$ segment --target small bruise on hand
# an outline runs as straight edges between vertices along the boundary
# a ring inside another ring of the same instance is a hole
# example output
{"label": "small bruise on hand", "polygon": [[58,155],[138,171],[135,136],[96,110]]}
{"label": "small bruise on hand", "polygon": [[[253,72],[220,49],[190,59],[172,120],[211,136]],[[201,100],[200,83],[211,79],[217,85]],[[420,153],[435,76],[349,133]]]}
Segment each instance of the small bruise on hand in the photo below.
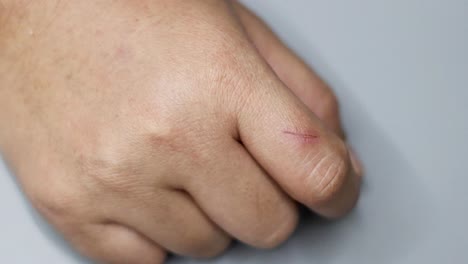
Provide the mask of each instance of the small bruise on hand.
{"label": "small bruise on hand", "polygon": [[308,133],[290,131],[286,130],[281,131],[286,135],[294,138],[297,140],[298,140],[303,143],[314,143],[318,141],[320,137],[318,134],[319,133],[312,133],[306,132]]}

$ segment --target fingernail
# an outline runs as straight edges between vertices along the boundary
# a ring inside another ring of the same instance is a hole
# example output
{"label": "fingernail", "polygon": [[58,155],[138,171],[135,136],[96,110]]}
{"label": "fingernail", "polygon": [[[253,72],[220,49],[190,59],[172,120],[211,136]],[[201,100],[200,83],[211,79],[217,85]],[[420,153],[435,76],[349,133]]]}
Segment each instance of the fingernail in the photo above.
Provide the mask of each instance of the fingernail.
{"label": "fingernail", "polygon": [[364,173],[362,164],[361,162],[354,151],[351,146],[348,145],[348,149],[352,165],[356,173],[359,177],[362,177],[363,173]]}

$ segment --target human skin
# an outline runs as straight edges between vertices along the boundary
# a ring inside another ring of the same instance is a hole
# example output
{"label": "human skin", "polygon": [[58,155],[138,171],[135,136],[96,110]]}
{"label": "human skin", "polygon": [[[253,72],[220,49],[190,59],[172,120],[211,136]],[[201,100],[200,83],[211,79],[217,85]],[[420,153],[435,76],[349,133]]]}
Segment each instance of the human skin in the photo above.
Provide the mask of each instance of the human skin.
{"label": "human skin", "polygon": [[344,141],[335,96],[322,80],[275,37],[261,21],[237,2],[217,0],[111,0],[89,1],[53,0],[38,1],[22,0],[0,0],[0,150],[33,205],[81,253],[99,262],[108,263],[163,263],[168,252],[196,258],[212,257],[224,251],[233,238],[258,248],[272,248],[285,241],[295,228],[298,220],[297,204],[302,204],[326,218],[341,217],[354,207],[359,195],[361,168]]}

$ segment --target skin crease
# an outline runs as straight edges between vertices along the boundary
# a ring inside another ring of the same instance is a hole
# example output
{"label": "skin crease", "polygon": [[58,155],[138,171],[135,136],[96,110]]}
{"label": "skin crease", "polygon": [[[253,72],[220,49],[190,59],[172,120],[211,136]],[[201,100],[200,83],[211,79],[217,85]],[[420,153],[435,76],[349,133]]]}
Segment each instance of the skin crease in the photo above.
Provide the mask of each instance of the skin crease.
{"label": "skin crease", "polygon": [[79,252],[100,263],[163,263],[168,252],[196,258],[212,257],[222,253],[233,239],[261,248],[272,248],[285,241],[296,227],[298,219],[296,204],[301,203],[322,216],[332,218],[343,216],[354,206],[358,198],[362,170],[355,156],[351,158],[341,130],[337,101],[329,87],[301,60],[279,41],[276,37],[256,16],[236,2],[216,0],[172,0],[30,1],[3,0],[1,5],[0,52],[0,150],[32,203]]}

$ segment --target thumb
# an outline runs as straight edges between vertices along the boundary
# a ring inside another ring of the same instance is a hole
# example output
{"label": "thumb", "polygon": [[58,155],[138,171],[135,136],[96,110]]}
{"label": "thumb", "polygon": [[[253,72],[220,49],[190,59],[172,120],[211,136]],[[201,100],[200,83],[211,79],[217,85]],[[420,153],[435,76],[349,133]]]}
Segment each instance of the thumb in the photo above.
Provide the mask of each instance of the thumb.
{"label": "thumb", "polygon": [[278,184],[281,188],[293,198],[324,217],[333,218],[341,216],[348,212],[355,204],[359,195],[360,180],[352,169],[349,153],[345,143],[331,131],[296,97],[279,81],[274,81],[271,87],[259,87],[250,92],[248,101],[238,113],[238,130],[240,139],[247,149],[256,160]]}

